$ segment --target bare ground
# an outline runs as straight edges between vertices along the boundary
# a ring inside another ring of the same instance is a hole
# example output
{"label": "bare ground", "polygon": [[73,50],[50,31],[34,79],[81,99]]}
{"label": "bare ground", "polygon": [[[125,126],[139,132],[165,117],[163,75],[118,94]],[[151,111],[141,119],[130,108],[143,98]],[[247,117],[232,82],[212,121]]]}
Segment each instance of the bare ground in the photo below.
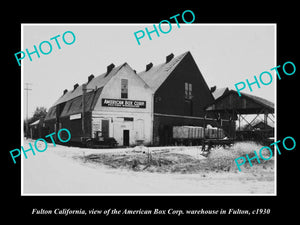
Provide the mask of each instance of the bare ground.
{"label": "bare ground", "polygon": [[[257,150],[261,147],[250,143],[237,143],[233,147],[225,149],[215,147],[207,157],[201,155],[200,147],[194,146],[178,146],[142,148],[106,149],[91,149],[48,144],[48,150],[38,154],[22,161],[23,175],[23,194],[114,194],[167,194],[218,194],[261,194],[274,195],[276,191],[275,183],[274,162],[273,158],[267,161],[262,161],[259,165],[254,159],[252,168],[248,163],[241,167],[243,171],[239,172],[234,162],[235,158],[247,154],[252,158],[253,150]],[[25,140],[25,146],[31,141]],[[151,152],[151,156],[146,153]]]}
{"label": "bare ground", "polygon": [[[104,165],[109,168],[130,170],[133,171],[142,171],[154,173],[164,173],[195,174],[199,173],[203,174],[212,172],[217,173],[239,173],[238,169],[234,161],[234,159],[241,156],[245,156],[245,149],[238,152],[234,148],[224,149],[223,148],[215,149],[206,157],[199,153],[197,147],[182,147],[184,148],[174,150],[170,149],[153,152],[149,154],[146,150],[126,152],[127,153],[107,153],[91,154],[84,156],[73,156],[73,158],[87,164],[100,165]],[[259,178],[259,179],[274,180],[274,161],[272,157],[271,159],[266,161],[262,160],[261,159],[259,164],[256,160],[252,160],[252,168],[248,162],[241,166],[243,173],[247,173]],[[246,151],[251,159],[254,155],[254,153],[250,151]],[[251,143],[245,146],[249,148],[253,147]],[[190,150],[190,154],[186,152]]]}

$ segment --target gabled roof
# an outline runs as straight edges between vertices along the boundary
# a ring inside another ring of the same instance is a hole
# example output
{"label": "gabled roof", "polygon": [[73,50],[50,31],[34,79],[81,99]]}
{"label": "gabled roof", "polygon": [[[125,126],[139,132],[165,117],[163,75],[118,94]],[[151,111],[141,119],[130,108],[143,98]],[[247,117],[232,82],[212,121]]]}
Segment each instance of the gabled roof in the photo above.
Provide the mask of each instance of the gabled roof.
{"label": "gabled roof", "polygon": [[262,121],[257,122],[255,125],[251,126],[254,128],[258,128],[262,127],[265,128],[263,127],[268,128],[274,128],[274,123],[270,123],[266,124]]}
{"label": "gabled roof", "polygon": [[137,74],[149,85],[149,87],[154,91],[156,91],[172,72],[181,61],[189,52],[189,51],[186,52],[173,58],[170,62],[166,63],[165,62],[161,64],[154,66],[147,71],[144,71]]}
{"label": "gabled roof", "polygon": [[[269,113],[274,113],[274,103],[263,98],[249,94],[243,93],[242,92],[240,97],[237,91],[235,90],[229,90],[221,96],[214,101],[213,103],[206,107],[207,112],[208,111],[228,111],[228,112],[234,109],[239,111],[241,113],[249,114],[253,114],[260,113],[263,109],[268,110]],[[245,106],[244,105],[242,101],[243,99],[247,99],[255,103],[256,104],[255,108],[249,108]],[[226,104],[224,103],[224,99],[228,98],[229,94],[235,97],[235,100],[230,104]]]}
{"label": "gabled roof", "polygon": [[[106,76],[107,73],[106,72],[92,79],[89,83],[84,83],[87,84],[87,93],[93,91],[92,89],[96,89],[104,87],[107,82],[124,66],[128,63],[125,63],[123,64],[113,68],[111,72]],[[83,94],[82,89],[82,84],[75,89],[76,90],[68,91],[67,93],[63,95],[55,102],[53,106],[55,106],[61,103],[66,102],[77,97],[82,95]]]}
{"label": "gabled roof", "polygon": [[33,126],[39,124],[40,120],[39,119],[34,122],[30,124],[29,125],[29,126]]}
{"label": "gabled roof", "polygon": [[228,91],[230,90],[226,87],[217,89],[213,92],[212,93],[212,94],[215,100],[222,96],[224,94]]}
{"label": "gabled roof", "polygon": [[[243,95],[251,99],[257,103],[262,105],[266,107],[274,110],[274,103],[263,98],[256,96],[250,94],[242,93],[242,97]],[[236,91],[235,91],[236,93],[238,92]]]}

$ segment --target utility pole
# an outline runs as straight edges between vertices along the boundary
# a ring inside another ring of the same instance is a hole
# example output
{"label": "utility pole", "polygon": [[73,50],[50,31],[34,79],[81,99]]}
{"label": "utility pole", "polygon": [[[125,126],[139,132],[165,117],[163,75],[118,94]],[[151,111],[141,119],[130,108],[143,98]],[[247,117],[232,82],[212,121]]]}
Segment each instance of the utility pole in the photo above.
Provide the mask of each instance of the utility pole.
{"label": "utility pole", "polygon": [[97,87],[94,88],[96,89],[87,88],[87,84],[83,84],[82,87],[82,113],[81,117],[82,127],[82,133],[84,138],[86,137],[85,124],[85,117],[86,105],[86,101],[85,97],[87,93],[87,91],[92,90],[96,91]]}
{"label": "utility pole", "polygon": [[85,97],[87,90],[87,86],[88,85],[84,84],[82,86],[82,93],[83,91],[82,98],[82,117],[81,115],[82,119],[81,117],[82,121],[82,130],[83,136],[85,139],[85,107],[86,109],[85,104]]}
{"label": "utility pole", "polygon": [[27,104],[26,109],[26,139],[28,139],[28,131],[29,127],[28,116],[28,91],[33,90],[29,88],[29,85],[32,85],[32,83],[25,83],[26,87],[24,89],[26,92],[26,100]]}

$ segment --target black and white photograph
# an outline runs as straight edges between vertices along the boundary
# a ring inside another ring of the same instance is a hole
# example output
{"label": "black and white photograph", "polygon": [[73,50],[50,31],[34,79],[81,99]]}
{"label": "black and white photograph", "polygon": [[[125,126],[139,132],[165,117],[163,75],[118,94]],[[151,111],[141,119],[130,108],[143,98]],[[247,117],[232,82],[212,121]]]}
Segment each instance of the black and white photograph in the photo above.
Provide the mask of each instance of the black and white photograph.
{"label": "black and white photograph", "polygon": [[[246,162],[246,154],[251,158],[264,146],[274,142],[276,121],[275,106],[276,84],[267,76],[258,76],[264,71],[268,71],[276,66],[276,24],[188,24],[156,26],[152,24],[73,24],[22,24],[22,46],[28,46],[25,56],[21,61],[23,84],[25,89],[23,97],[24,150],[30,149],[29,142],[38,149],[26,152],[27,158],[22,157],[22,190],[24,195],[40,195],[44,194],[77,195],[93,194],[98,195],[153,195],[208,195],[272,195],[276,194],[276,164],[273,158],[266,160],[255,158]],[[137,43],[134,33],[141,30],[152,38],[145,37]],[[250,84],[241,91],[234,86],[241,81]],[[269,158],[272,152],[265,149],[260,153],[264,159]],[[243,156],[244,163],[234,160]],[[63,130],[59,133],[60,129],[68,129],[69,135]],[[168,34],[160,33],[164,31],[171,30]],[[30,46],[37,46],[37,52]],[[60,140],[71,139],[66,142]]]}
{"label": "black and white photograph", "polygon": [[47,8],[41,3],[30,10],[20,5],[9,8],[3,21],[6,27],[3,41],[4,57],[3,90],[8,90],[3,97],[3,139],[5,156],[3,164],[5,195],[3,215],[9,218],[22,218],[23,222],[39,220],[68,223],[72,220],[96,223],[113,223],[115,219],[122,219],[122,223],[135,221],[141,219],[143,223],[152,217],[158,223],[162,218],[171,224],[173,219],[186,223],[190,218],[199,223],[205,222],[214,223],[214,218],[232,222],[249,221],[257,223],[297,216],[298,207],[293,204],[297,195],[297,123],[297,75],[295,6],[288,3],[274,4],[267,7],[253,2],[236,5],[228,2],[211,6],[187,7],[173,2],[166,7],[153,2],[121,5],[85,2],[71,8],[71,1],[66,9],[63,3],[48,3]]}

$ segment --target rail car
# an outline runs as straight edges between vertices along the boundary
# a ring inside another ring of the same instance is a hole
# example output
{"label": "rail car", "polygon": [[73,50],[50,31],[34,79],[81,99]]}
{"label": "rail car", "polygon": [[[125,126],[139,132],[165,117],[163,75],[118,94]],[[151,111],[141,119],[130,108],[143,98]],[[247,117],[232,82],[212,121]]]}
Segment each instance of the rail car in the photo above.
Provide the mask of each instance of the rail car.
{"label": "rail car", "polygon": [[206,128],[198,126],[173,126],[173,141],[175,145],[200,145],[202,146],[202,150],[207,151],[208,151],[214,146],[230,146],[234,143],[234,139],[226,137],[223,128],[213,127],[209,125]]}

